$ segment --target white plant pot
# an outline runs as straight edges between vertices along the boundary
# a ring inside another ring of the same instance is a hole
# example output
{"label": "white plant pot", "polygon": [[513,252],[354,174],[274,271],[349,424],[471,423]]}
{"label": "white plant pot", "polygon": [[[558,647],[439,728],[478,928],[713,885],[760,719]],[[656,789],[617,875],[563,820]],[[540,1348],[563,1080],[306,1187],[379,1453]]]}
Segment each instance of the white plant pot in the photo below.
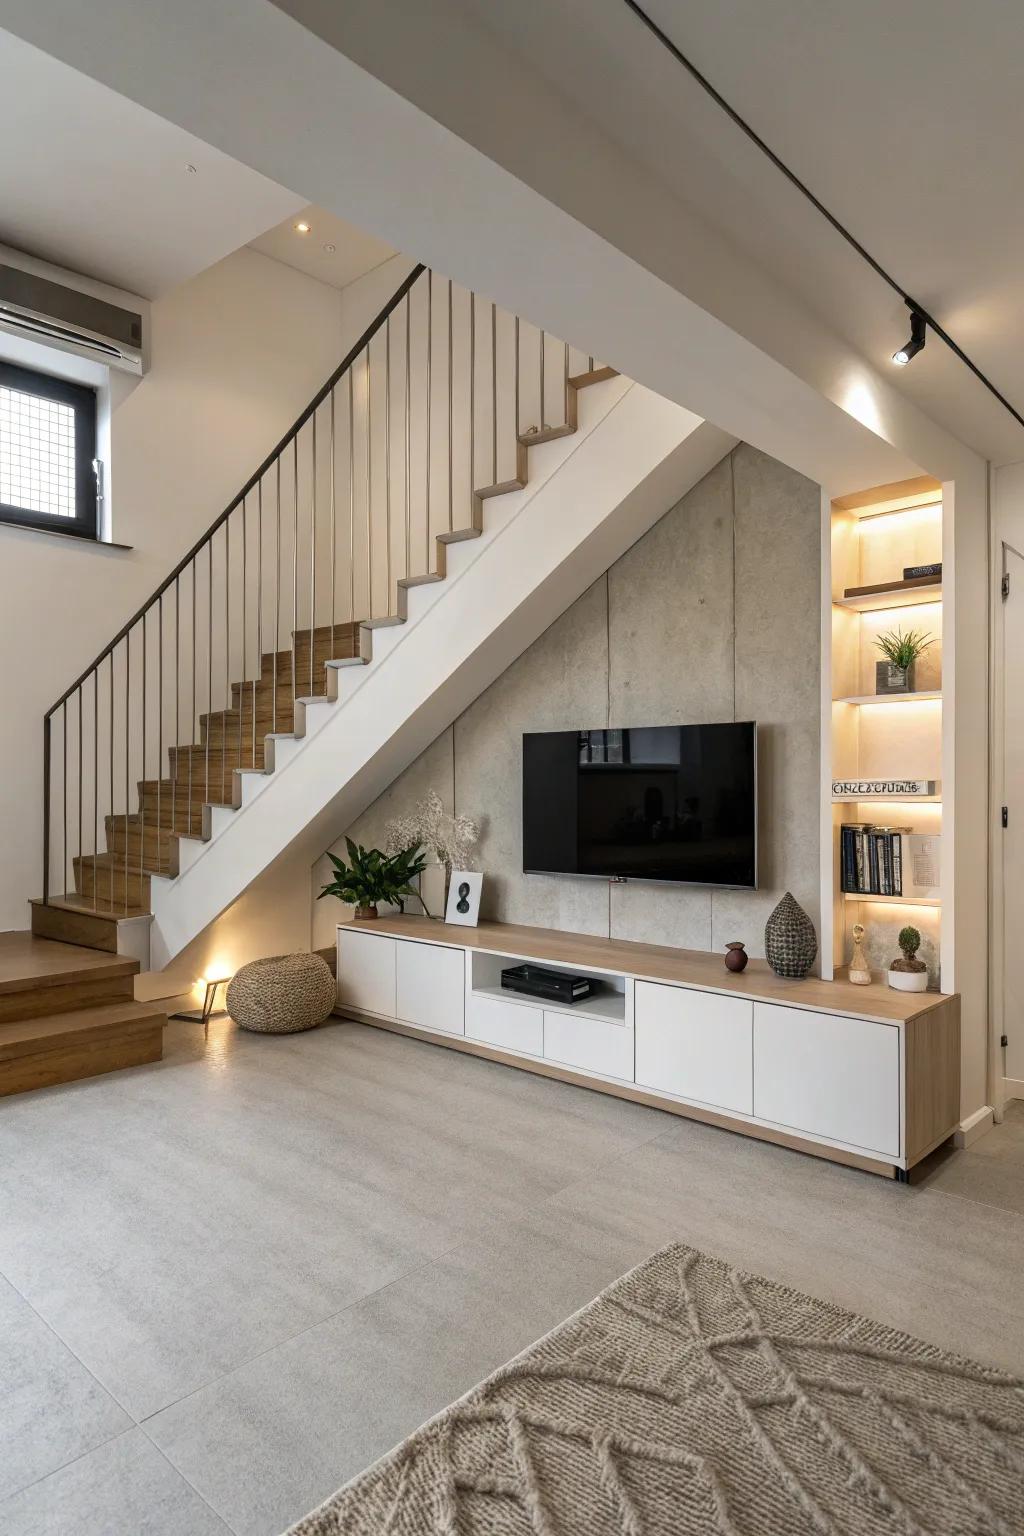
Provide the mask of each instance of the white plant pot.
{"label": "white plant pot", "polygon": [[928,971],[912,972],[895,971],[890,969],[887,973],[889,986],[894,989],[906,992],[926,992],[928,984]]}

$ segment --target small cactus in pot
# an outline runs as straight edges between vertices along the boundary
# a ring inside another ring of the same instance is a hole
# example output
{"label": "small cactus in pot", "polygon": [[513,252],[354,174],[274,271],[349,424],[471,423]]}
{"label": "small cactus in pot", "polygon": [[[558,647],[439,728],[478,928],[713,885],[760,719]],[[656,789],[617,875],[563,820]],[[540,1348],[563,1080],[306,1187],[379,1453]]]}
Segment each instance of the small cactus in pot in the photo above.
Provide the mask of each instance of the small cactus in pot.
{"label": "small cactus in pot", "polygon": [[892,961],[888,974],[889,986],[897,990],[916,992],[926,991],[928,982],[927,966],[917,956],[922,941],[920,931],[908,924],[901,929],[897,939],[902,954]]}

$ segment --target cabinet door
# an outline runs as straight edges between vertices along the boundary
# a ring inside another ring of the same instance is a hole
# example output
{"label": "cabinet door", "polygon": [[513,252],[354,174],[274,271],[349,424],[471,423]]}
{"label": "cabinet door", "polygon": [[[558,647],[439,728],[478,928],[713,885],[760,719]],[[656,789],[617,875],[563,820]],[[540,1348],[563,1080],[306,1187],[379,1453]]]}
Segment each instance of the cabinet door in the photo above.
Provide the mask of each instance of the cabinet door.
{"label": "cabinet door", "polygon": [[339,1003],[394,1018],[395,1014],[396,994],[396,941],[390,937],[344,928],[338,931],[338,959],[337,970]]}
{"label": "cabinet door", "polygon": [[653,983],[637,982],[635,992],[635,1084],[671,1093],[682,1098],[750,1115],[753,1111],[752,1078],[752,1003],[745,999]]}
{"label": "cabinet door", "polygon": [[544,1014],[541,1008],[527,1004],[510,1003],[501,999],[470,992],[467,997],[465,1034],[469,1037],[510,1051],[538,1056],[543,1056]]}
{"label": "cabinet door", "polygon": [[754,1112],[757,1117],[891,1157],[899,1157],[899,1027],[757,1002],[754,1021]]}
{"label": "cabinet door", "polygon": [[397,1018],[425,1029],[464,1034],[465,984],[465,953],[462,949],[428,943],[397,940]]}
{"label": "cabinet door", "polygon": [[634,1053],[633,1030],[626,1024],[614,1023],[553,1010],[544,1010],[544,1055],[547,1059],[586,1071],[631,1082],[634,1076]]}

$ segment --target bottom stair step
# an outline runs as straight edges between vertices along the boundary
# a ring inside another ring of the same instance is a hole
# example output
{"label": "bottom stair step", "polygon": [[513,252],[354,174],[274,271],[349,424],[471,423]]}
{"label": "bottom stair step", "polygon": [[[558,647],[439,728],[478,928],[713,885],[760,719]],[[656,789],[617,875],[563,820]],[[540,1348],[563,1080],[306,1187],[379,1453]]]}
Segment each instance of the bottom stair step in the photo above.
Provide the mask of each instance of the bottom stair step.
{"label": "bottom stair step", "polygon": [[160,1060],[167,1014],[153,1005],[124,1001],[0,1024],[0,1097]]}

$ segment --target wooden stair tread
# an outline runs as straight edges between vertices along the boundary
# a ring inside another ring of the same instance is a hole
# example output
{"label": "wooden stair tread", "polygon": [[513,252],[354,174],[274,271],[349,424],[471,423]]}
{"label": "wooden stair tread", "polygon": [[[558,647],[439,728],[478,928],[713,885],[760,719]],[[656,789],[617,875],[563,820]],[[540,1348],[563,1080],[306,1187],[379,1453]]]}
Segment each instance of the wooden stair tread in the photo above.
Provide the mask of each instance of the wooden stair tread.
{"label": "wooden stair tread", "polygon": [[68,1012],[41,1015],[37,1017],[0,1023],[0,1063],[45,1049],[48,1044],[66,1045],[74,1040],[80,1042],[114,1036],[121,1036],[166,1023],[166,1012],[153,1004],[125,1001],[101,1004]]}
{"label": "wooden stair tread", "polygon": [[27,930],[0,934],[0,993],[22,991],[41,984],[46,986],[67,985],[104,976],[113,978],[135,975],[140,971],[139,961],[79,946],[36,937]]}
{"label": "wooden stair tread", "polygon": [[[61,910],[78,913],[112,923],[135,918],[148,918],[152,916],[150,909],[130,904],[125,906],[122,900],[115,897],[112,901],[101,893],[97,895],[95,904],[92,896],[73,892],[68,892],[58,895],[51,895],[46,905]],[[32,905],[41,907],[45,904],[40,898],[32,900]]]}

